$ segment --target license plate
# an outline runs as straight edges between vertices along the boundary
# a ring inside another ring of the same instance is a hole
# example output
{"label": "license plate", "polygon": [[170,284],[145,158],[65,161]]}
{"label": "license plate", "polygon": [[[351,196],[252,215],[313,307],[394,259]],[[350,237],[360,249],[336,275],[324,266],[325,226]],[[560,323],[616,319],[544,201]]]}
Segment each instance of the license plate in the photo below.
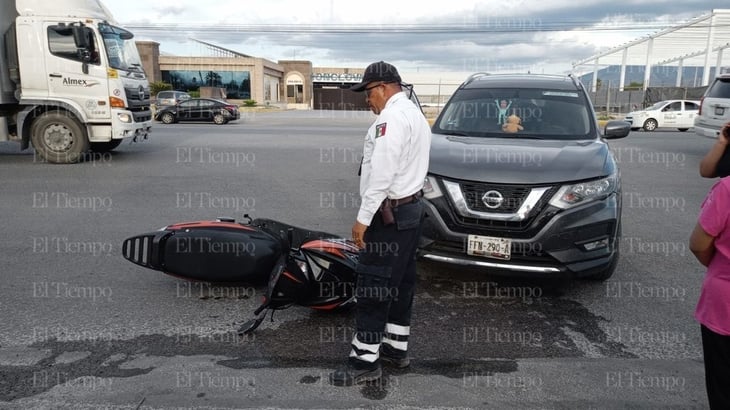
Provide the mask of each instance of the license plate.
{"label": "license plate", "polygon": [[509,260],[511,257],[511,240],[506,238],[490,237],[474,235],[468,235],[467,252],[468,255],[479,256],[504,260]]}
{"label": "license plate", "polygon": [[715,115],[721,116],[724,115],[725,108],[723,107],[715,107]]}

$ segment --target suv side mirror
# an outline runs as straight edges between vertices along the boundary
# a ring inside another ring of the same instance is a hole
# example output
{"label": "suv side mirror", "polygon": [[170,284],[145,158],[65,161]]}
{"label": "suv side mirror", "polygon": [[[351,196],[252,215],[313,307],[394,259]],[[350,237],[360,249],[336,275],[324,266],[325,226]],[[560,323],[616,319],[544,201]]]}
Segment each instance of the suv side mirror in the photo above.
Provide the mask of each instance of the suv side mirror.
{"label": "suv side mirror", "polygon": [[607,122],[604,128],[603,137],[607,139],[612,139],[623,138],[627,136],[630,132],[631,128],[631,124],[625,121],[619,120],[612,120]]}

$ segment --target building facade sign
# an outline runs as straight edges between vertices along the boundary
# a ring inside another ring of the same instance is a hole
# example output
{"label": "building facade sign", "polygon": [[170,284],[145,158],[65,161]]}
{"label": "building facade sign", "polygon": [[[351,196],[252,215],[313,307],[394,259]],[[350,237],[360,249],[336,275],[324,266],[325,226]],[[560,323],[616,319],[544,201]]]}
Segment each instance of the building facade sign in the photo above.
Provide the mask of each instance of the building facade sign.
{"label": "building facade sign", "polygon": [[295,73],[290,73],[286,78],[286,85],[301,85],[305,84],[303,79],[299,74]]}
{"label": "building facade sign", "polygon": [[314,73],[312,76],[312,81],[315,82],[345,83],[359,83],[362,79],[362,74],[350,73]]}

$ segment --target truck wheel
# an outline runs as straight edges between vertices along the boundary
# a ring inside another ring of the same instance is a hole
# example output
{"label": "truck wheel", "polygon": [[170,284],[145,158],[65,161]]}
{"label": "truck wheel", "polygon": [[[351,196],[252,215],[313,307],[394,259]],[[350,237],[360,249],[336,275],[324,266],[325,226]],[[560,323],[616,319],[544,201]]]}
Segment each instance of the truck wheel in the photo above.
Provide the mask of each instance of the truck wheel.
{"label": "truck wheel", "polygon": [[95,152],[107,152],[111,151],[120,145],[123,140],[121,139],[112,140],[107,142],[91,142],[90,145],[91,150]]}
{"label": "truck wheel", "polygon": [[47,161],[53,163],[66,164],[79,162],[82,158],[84,153],[89,150],[89,142],[84,129],[80,125],[70,114],[62,114],[58,112],[46,112],[34,120],[31,129],[31,139],[34,148],[41,157]]}

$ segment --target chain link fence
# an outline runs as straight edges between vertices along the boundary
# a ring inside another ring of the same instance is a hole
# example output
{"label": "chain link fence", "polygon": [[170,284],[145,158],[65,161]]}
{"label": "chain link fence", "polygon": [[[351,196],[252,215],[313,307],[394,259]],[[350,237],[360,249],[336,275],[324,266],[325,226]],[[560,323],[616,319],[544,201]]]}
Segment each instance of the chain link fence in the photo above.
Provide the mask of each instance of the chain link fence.
{"label": "chain link fence", "polygon": [[659,101],[676,99],[699,100],[703,95],[707,87],[705,86],[700,87],[650,87],[645,90],[640,89],[636,90],[627,90],[619,91],[619,88],[599,88],[594,92],[590,93],[593,104],[597,114],[606,116],[619,117],[626,113],[648,107]]}

